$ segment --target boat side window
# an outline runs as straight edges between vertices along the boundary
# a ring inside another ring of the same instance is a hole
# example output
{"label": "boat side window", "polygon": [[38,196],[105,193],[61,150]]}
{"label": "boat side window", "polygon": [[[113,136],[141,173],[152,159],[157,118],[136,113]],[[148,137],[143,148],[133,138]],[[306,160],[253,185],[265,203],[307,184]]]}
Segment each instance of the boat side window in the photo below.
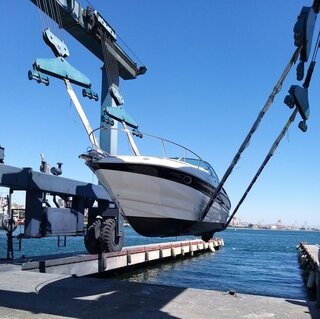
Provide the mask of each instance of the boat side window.
{"label": "boat side window", "polygon": [[208,162],[203,162],[205,161],[201,162],[206,166],[204,168],[209,171],[211,176],[213,176],[218,182],[219,180],[219,179],[216,173],[212,167]]}

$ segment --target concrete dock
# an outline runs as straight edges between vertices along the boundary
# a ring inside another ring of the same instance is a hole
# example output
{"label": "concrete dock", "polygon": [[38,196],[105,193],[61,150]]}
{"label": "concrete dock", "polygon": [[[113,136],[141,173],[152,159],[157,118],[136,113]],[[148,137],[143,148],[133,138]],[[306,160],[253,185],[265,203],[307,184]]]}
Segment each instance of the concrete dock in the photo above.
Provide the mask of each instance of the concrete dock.
{"label": "concrete dock", "polygon": [[183,318],[188,319],[217,318],[221,319],[246,318],[288,318],[293,319],[320,318],[320,311],[315,307],[315,303],[302,300],[289,300],[281,298],[237,294],[231,295],[224,292],[186,288],[171,287],[108,279],[102,279],[23,271],[20,265],[8,264],[0,264],[0,318],[5,319],[19,318],[24,319],[54,319],[73,318],[90,319],[95,318],[166,319]]}
{"label": "concrete dock", "polygon": [[[316,307],[316,301],[300,300],[241,294],[199,289],[172,287],[119,280],[112,277],[102,279],[77,275],[76,269],[80,266],[61,268],[69,271],[59,274],[55,265],[61,264],[62,260],[56,261],[52,261],[39,268],[39,262],[23,263],[16,261],[0,261],[0,319],[22,318],[55,319],[71,318],[90,319],[94,318],[167,319],[183,318],[187,319],[216,318],[222,319],[245,318],[288,318],[293,319],[320,318],[320,309]],[[138,262],[145,258],[150,258],[154,255],[145,248],[139,248],[134,249],[129,252],[125,249],[118,260],[127,263]],[[179,247],[169,247],[167,242],[159,250],[159,257],[163,258],[167,255],[186,253],[185,257],[190,256],[195,248],[190,242],[185,248]],[[112,268],[110,260],[102,263]],[[179,258],[174,257],[178,263]],[[201,249],[201,245],[196,246]]]}
{"label": "concrete dock", "polygon": [[111,271],[114,270],[128,268],[139,265],[145,265],[154,262],[161,262],[167,259],[172,259],[184,257],[192,257],[198,253],[204,253],[209,251],[213,252],[224,245],[223,239],[216,238],[207,242],[200,240],[190,240],[135,246],[127,247],[118,252],[113,252],[97,255],[83,254],[72,256],[55,258],[48,256],[45,258],[37,258],[34,260],[22,262],[22,270],[35,271],[46,273],[56,273],[60,274],[81,276]]}

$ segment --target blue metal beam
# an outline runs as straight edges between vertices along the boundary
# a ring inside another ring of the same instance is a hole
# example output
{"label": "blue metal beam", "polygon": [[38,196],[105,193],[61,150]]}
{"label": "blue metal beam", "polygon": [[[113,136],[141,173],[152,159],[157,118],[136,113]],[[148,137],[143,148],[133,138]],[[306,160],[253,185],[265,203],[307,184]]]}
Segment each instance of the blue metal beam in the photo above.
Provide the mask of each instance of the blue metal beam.
{"label": "blue metal beam", "polygon": [[99,200],[105,200],[112,201],[106,190],[102,186],[61,177],[34,171],[30,168],[19,168],[2,164],[0,164],[0,186],[11,188],[13,190],[35,191],[39,191],[53,194],[57,194],[72,196],[76,196]]}
{"label": "blue metal beam", "polygon": [[114,31],[104,19],[95,12],[92,13],[92,10],[82,8],[78,2],[74,0],[54,0],[58,6],[48,6],[46,2],[49,0],[31,0],[33,3],[58,23],[57,19],[60,15],[62,19],[63,28],[97,57],[104,62],[104,57],[101,44],[101,30],[108,30],[110,36],[113,40],[115,46],[113,54],[118,62],[119,76],[125,80],[134,79],[139,75],[144,73],[146,69],[145,67],[138,67],[136,63],[120,48],[116,42]]}

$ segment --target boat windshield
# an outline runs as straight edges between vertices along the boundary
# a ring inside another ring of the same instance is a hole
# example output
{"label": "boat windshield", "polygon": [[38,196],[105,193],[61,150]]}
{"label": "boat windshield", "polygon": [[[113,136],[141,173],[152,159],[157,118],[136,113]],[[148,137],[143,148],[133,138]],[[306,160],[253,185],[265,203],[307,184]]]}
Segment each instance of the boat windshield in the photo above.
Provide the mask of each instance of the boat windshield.
{"label": "boat windshield", "polygon": [[[131,150],[135,155],[146,156],[144,155],[151,156],[162,157],[187,163],[193,165],[199,169],[203,169],[209,173],[213,178],[219,181],[217,174],[209,163],[201,159],[202,158],[189,149],[181,145],[171,141],[152,135],[133,131],[132,134],[126,129],[115,128],[106,126],[104,126],[97,129],[105,129],[114,130],[120,133],[125,133],[118,136],[118,154],[122,154],[122,150],[128,149],[128,139],[131,146]],[[133,143],[133,137],[137,138]],[[120,136],[125,137],[124,141]]]}
{"label": "boat windshield", "polygon": [[219,179],[215,171],[209,163],[199,158],[174,158],[177,160],[185,162],[195,166],[200,167],[204,169],[212,176],[218,181],[219,181]]}

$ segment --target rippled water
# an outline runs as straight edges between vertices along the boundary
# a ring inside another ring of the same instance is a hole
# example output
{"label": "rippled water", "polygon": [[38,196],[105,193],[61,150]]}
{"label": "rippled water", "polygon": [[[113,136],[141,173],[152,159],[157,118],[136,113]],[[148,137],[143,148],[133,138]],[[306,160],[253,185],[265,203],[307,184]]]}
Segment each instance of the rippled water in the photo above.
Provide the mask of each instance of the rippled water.
{"label": "rippled water", "polygon": [[[125,275],[124,279],[158,284],[209,289],[224,291],[235,290],[236,292],[299,299],[305,298],[306,292],[301,276],[297,256],[296,246],[303,241],[313,244],[320,243],[320,232],[284,231],[252,230],[227,230],[217,235],[224,239],[225,245],[222,249],[214,253],[209,253],[177,262],[172,262],[133,271],[129,275]],[[131,233],[129,237],[134,239],[135,235]]]}
{"label": "rippled water", "polygon": [[[188,259],[178,259],[174,262],[167,262],[161,265],[156,265],[132,271],[119,277],[124,280],[139,281],[151,283],[225,291],[234,290],[239,293],[246,293],[291,298],[303,299],[306,292],[302,280],[298,263],[296,246],[303,241],[313,244],[320,243],[320,232],[286,231],[251,230],[230,230],[217,234],[224,239],[225,245],[222,249],[214,253],[207,253]],[[16,258],[24,255],[31,260],[33,256],[61,253],[85,252],[82,237],[69,237],[67,241],[67,247],[57,247],[57,238],[33,239],[23,240],[22,251],[14,253]],[[183,238],[147,238],[139,236],[129,227],[125,227],[125,245],[129,246],[176,240],[180,240]],[[0,258],[6,258],[6,234],[0,230]]]}

